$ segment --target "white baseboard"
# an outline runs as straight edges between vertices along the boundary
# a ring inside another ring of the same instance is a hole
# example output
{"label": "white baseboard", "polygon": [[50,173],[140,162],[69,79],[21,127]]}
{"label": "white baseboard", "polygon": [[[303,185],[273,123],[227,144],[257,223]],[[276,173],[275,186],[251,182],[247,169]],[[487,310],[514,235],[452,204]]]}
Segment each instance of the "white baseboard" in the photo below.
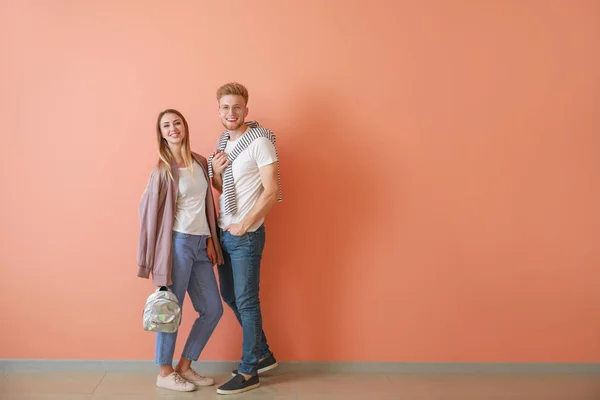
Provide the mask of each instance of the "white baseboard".
{"label": "white baseboard", "polygon": [[[479,363],[383,362],[319,362],[279,361],[280,367],[273,373],[352,373],[405,374],[600,374],[600,363],[535,363]],[[0,359],[0,371],[8,372],[15,371],[156,371],[157,366],[150,360],[69,360],[47,359]],[[202,360],[194,363],[194,368],[206,374],[216,374],[227,373],[238,366],[238,361],[208,361]]]}

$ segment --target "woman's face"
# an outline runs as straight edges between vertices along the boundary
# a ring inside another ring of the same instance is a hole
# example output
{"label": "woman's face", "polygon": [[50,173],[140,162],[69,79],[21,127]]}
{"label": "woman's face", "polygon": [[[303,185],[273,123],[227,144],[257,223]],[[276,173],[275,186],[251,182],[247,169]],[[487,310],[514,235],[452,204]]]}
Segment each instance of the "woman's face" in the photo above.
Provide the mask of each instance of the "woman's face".
{"label": "woman's face", "polygon": [[171,113],[166,113],[161,117],[160,122],[160,126],[162,137],[170,144],[176,145],[181,143],[187,134],[183,121],[177,114]]}

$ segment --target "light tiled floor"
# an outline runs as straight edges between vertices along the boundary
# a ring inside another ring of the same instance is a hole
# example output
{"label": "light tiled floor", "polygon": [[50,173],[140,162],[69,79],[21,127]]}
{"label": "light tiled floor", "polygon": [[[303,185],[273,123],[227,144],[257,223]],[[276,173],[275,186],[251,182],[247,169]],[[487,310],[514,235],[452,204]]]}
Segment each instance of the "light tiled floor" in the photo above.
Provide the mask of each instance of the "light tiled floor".
{"label": "light tiled floor", "polygon": [[[177,393],[155,387],[156,373],[140,372],[12,372],[0,374],[0,400],[145,400],[152,399],[169,400],[208,399],[233,400],[237,399],[260,400],[473,400],[600,400],[600,376],[596,375],[408,375],[348,374],[295,374],[277,373],[261,377],[261,387],[248,393],[234,396],[220,396],[215,393],[215,387],[203,388],[191,393]],[[218,385],[229,379],[228,375],[220,375],[216,377]]]}

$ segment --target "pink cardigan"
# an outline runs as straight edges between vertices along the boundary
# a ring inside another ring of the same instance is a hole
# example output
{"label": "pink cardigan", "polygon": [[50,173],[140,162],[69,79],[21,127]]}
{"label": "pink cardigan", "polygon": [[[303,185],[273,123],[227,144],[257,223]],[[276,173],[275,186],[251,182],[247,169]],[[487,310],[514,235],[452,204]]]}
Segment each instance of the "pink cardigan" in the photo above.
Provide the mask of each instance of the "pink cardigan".
{"label": "pink cardigan", "polygon": [[[153,170],[147,187],[144,193],[139,207],[140,225],[141,225],[138,249],[138,277],[148,278],[152,272],[154,286],[166,286],[172,284],[171,276],[172,262],[172,232],[176,209],[178,190],[179,174],[177,166],[172,167],[173,180],[167,179],[161,179],[157,167]],[[192,157],[202,168],[208,183],[206,199],[206,209],[207,219],[210,229],[213,243],[217,254],[218,265],[223,264],[223,257],[217,230],[217,217],[212,190],[207,171],[207,159],[193,152]]]}

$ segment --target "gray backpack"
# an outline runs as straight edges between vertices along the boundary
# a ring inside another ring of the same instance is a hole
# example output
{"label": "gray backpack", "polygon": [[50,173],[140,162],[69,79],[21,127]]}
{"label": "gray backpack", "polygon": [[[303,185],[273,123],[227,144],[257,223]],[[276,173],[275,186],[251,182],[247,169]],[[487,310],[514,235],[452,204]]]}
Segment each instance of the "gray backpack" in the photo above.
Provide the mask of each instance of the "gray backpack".
{"label": "gray backpack", "polygon": [[162,286],[149,296],[146,302],[143,313],[143,326],[146,331],[169,333],[176,332],[181,322],[182,308],[176,296],[169,288]]}

